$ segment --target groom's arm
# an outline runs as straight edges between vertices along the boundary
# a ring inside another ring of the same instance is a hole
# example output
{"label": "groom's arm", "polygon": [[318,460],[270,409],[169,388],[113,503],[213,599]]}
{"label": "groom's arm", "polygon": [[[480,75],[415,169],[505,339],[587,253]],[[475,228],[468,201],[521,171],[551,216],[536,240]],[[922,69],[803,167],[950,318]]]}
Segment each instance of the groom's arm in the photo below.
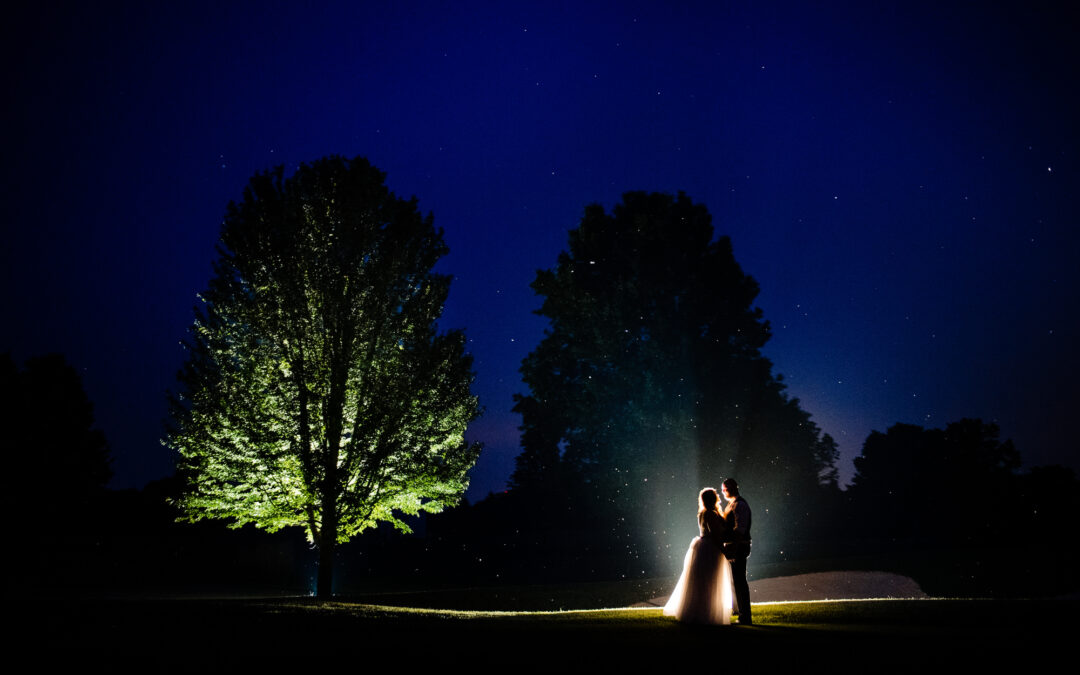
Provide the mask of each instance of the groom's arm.
{"label": "groom's arm", "polygon": [[750,510],[748,504],[740,498],[736,503],[733,510],[734,518],[734,525],[733,530],[736,541],[750,541]]}

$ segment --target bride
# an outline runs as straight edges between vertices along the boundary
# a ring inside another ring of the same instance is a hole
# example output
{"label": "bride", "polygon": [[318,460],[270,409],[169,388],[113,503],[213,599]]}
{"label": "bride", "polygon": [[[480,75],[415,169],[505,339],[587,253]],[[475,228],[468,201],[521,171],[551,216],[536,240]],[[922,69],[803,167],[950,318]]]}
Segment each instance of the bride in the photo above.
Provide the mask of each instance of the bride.
{"label": "bride", "polygon": [[716,489],[704,487],[699,496],[700,506],[698,514],[700,536],[693,539],[685,556],[683,570],[674,590],[663,610],[663,614],[686,622],[730,625],[732,608],[732,587],[730,566],[721,549],[723,541],[729,533],[729,527],[720,513],[718,505],[719,499]]}

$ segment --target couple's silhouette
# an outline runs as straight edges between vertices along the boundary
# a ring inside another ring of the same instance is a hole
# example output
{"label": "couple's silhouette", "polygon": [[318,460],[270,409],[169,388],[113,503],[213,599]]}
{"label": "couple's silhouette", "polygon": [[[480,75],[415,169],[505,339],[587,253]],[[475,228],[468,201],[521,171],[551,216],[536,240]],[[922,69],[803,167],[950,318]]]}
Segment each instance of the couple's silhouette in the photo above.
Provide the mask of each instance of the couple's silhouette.
{"label": "couple's silhouette", "polygon": [[729,625],[732,617],[732,588],[737,604],[740,624],[752,624],[748,584],[746,578],[746,560],[750,553],[751,541],[750,535],[751,513],[748,503],[739,494],[737,482],[729,477],[722,485],[722,493],[728,504],[721,510],[720,496],[714,488],[704,488],[699,495],[699,536],[693,539],[685,556],[682,573],[670,598],[663,610],[665,614],[686,622]]}

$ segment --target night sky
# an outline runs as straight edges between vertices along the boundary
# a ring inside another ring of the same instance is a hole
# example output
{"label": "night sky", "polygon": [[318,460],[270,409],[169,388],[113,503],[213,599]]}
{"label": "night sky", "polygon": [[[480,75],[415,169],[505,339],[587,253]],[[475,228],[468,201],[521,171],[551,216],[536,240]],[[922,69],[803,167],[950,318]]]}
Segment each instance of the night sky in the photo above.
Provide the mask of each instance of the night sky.
{"label": "night sky", "polygon": [[78,368],[114,455],[114,488],[136,487],[172,473],[172,454],[158,442],[197,293],[207,286],[222,215],[253,173],[282,163],[290,168],[328,154],[363,155],[386,173],[388,187],[433,214],[451,249],[438,268],[455,278],[441,326],[465,328],[477,373],[475,390],[487,412],[468,432],[486,445],[467,496],[474,500],[503,487],[519,445],[511,395],[524,391],[517,368],[544,330],[530,284],[537,269],[551,267],[588,202],[611,207],[626,190],[681,191],[710,208],[717,233],[731,235],[736,259],[762,286],[758,302],[775,333],[765,352],[813,419],[840,443],[844,482],[867,434],[901,421],[935,428],[967,416],[997,422],[1029,466],[1060,462],[1080,469],[1071,422],[1078,412],[1080,270],[1078,151],[1080,28],[1062,5],[1022,2],[1003,10],[981,2],[422,3],[406,2],[263,2],[23,3],[0,27],[4,63],[3,264],[5,289],[0,349],[17,359],[59,350]]}

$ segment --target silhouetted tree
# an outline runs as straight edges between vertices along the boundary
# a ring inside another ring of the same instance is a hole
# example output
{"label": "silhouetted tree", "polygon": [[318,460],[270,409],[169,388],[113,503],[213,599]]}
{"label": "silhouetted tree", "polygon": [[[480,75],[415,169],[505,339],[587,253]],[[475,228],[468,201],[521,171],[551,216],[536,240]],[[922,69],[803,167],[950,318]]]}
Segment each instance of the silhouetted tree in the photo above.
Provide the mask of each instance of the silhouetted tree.
{"label": "silhouetted tree", "polygon": [[857,518],[861,520],[864,533],[871,536],[899,538],[916,538],[953,544],[1002,538],[1008,516],[1007,511],[995,507],[996,503],[1007,501],[1018,485],[1014,471],[1020,466],[1019,456],[1011,441],[999,441],[999,427],[974,418],[948,424],[945,429],[925,429],[916,425],[896,424],[883,434],[874,430],[865,441],[861,455],[854,460],[856,471],[849,493]]}
{"label": "silhouetted tree", "polygon": [[840,455],[838,446],[834,438],[825,432],[815,447],[815,462],[820,468],[818,477],[821,484],[835,490],[839,490],[839,476],[836,464]]}
{"label": "silhouetted tree", "polygon": [[48,580],[49,588],[83,582],[80,572],[86,566],[98,534],[105,528],[106,510],[103,506],[105,485],[111,476],[109,450],[103,431],[94,428],[93,409],[78,374],[61,355],[54,354],[28,359],[20,372],[8,353],[0,356],[0,446],[9,479],[2,496],[9,513],[24,514],[15,549],[11,548],[9,579],[16,581],[15,591],[42,590],[30,580]]}
{"label": "silhouetted tree", "polygon": [[331,595],[334,545],[384,520],[407,532],[399,513],[437,512],[459,500],[480,447],[463,442],[466,424],[478,415],[477,399],[468,390],[473,376],[462,332],[437,333],[436,327],[449,287],[449,278],[431,271],[446,250],[441,231],[418,213],[415,200],[398,199],[384,186],[384,175],[365,160],[330,157],[302,166],[287,179],[281,167],[252,177],[241,201],[229,205],[223,224],[215,273],[191,331],[188,362],[179,376],[183,392],[172,400],[174,425],[168,441],[181,455],[180,467],[191,486],[181,505],[190,519],[223,518],[275,531],[285,526],[303,526],[320,551],[317,595]]}
{"label": "silhouetted tree", "polygon": [[98,496],[111,476],[109,450],[103,432],[94,428],[93,406],[85,393],[78,374],[59,353],[28,359],[22,372],[18,371],[9,354],[0,355],[0,382],[3,416],[1,437],[10,475],[18,478],[6,495],[17,494],[26,499],[21,509],[32,507],[40,523],[66,523],[64,530],[81,522],[88,504]]}
{"label": "silhouetted tree", "polygon": [[822,483],[831,480],[836,453],[794,399],[789,399],[760,349],[770,337],[769,326],[753,303],[759,285],[736,264],[728,237],[714,239],[709,212],[683,195],[629,192],[609,215],[598,205],[587,206],[579,226],[569,232],[569,250],[560,254],[556,268],[539,272],[532,286],[544,301],[538,313],[551,321],[543,340],[524,360],[521,371],[531,393],[516,397],[516,411],[522,414],[522,449],[512,481],[517,494],[566,497],[558,506],[572,521],[591,520],[613,539],[657,531],[658,511],[687,521],[699,487],[734,475],[754,505],[756,531],[768,532],[768,519],[804,519]]}
{"label": "silhouetted tree", "polygon": [[1067,548],[1060,545],[1060,538],[1075,526],[1076,513],[1080,513],[1080,485],[1074,471],[1067,467],[1052,465],[1034,467],[1026,473],[1020,475],[1012,498],[1020,501],[1023,505],[1014,516],[1016,531],[1028,533],[1038,537],[1039,545],[1058,549]]}

